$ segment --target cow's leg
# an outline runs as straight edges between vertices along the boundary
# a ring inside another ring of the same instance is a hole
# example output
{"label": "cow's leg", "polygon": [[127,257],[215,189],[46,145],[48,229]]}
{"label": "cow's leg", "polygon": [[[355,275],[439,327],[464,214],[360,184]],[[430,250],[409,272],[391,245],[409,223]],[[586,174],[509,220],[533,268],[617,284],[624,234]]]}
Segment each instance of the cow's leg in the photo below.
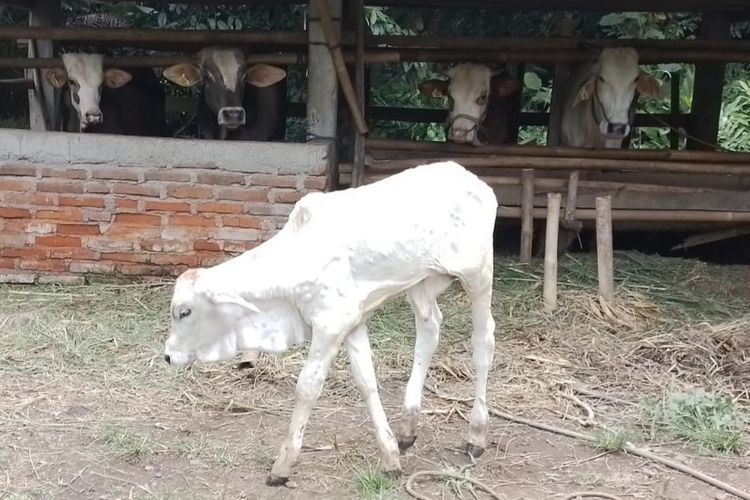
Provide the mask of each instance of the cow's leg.
{"label": "cow's leg", "polygon": [[452,278],[445,276],[429,278],[407,291],[407,298],[414,312],[416,328],[416,334],[414,356],[412,371],[405,392],[402,414],[399,429],[399,448],[403,452],[413,445],[416,439],[418,419],[421,408],[421,399],[428,368],[438,344],[440,327],[442,320],[442,315],[437,303],[436,298],[451,284]]}
{"label": "cow's leg", "polygon": [[348,335],[345,341],[345,345],[350,361],[353,377],[365,400],[368,412],[374,427],[381,458],[382,469],[394,475],[399,475],[401,471],[398,446],[390,427],[378,393],[376,376],[372,361],[372,355],[365,322],[363,322]]}
{"label": "cow's leg", "polygon": [[[289,477],[292,465],[297,461],[301,449],[304,431],[308,421],[313,405],[320,395],[330,366],[337,354],[345,334],[340,334],[314,328],[308,357],[299,375],[296,390],[296,400],[288,435],[281,447],[278,456],[266,481],[268,486],[279,486],[285,484]],[[348,328],[337,331],[349,331]]]}

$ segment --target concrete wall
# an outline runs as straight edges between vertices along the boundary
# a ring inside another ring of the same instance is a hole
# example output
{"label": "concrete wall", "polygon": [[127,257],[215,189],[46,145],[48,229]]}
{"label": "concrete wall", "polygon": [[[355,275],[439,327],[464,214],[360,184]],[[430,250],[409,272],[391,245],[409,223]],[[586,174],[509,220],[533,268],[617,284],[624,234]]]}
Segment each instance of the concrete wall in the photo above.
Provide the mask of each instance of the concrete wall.
{"label": "concrete wall", "polygon": [[271,237],[284,223],[295,202],[306,192],[324,190],[330,155],[328,145],[255,142],[232,142],[132,137],[0,129],[0,282],[81,282],[87,273],[134,275],[176,275],[188,267],[212,265],[255,246]]}

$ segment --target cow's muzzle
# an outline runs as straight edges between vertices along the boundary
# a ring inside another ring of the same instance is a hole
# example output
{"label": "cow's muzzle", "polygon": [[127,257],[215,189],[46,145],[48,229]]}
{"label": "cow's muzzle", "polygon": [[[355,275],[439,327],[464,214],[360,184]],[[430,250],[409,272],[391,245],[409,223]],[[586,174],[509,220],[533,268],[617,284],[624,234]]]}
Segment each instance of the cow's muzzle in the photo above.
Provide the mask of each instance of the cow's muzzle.
{"label": "cow's muzzle", "polygon": [[630,133],[631,129],[630,125],[627,123],[615,123],[604,121],[600,125],[600,130],[606,138],[615,139],[622,139],[626,137]]}
{"label": "cow's muzzle", "polygon": [[218,113],[218,123],[220,126],[224,126],[230,129],[238,128],[246,123],[246,114],[244,108],[240,107],[222,107]]}

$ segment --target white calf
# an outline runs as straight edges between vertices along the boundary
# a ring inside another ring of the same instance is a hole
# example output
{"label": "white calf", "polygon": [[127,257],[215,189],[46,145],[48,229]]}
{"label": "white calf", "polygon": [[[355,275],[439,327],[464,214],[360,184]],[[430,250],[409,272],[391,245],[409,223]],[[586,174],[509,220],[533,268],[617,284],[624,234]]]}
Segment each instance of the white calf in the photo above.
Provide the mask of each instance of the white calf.
{"label": "white calf", "polygon": [[[494,353],[494,321],[491,314],[493,271],[493,230],[498,203],[492,188],[455,162],[426,164],[391,176],[375,183],[338,192],[306,194],[297,204],[283,229],[273,238],[254,249],[211,268],[187,270],[176,282],[171,308],[172,323],[164,358],[173,366],[185,366],[195,361],[216,362],[230,359],[239,351],[281,352],[306,340],[310,341],[309,356],[298,378],[295,406],[288,435],[266,483],[274,486],[285,483],[300,452],[304,430],[314,403],[320,395],[330,365],[343,343],[350,358],[353,376],[364,397],[376,434],[384,471],[400,474],[399,449],[405,450],[414,443],[425,375],[438,342],[442,316],[435,299],[457,278],[471,300],[473,362],[476,373],[475,401],[471,412],[468,451],[475,457],[484,452],[488,429],[486,385]],[[387,300],[404,291],[415,314],[416,340],[412,372],[405,393],[399,443],[389,427],[378,393],[365,321]]]}

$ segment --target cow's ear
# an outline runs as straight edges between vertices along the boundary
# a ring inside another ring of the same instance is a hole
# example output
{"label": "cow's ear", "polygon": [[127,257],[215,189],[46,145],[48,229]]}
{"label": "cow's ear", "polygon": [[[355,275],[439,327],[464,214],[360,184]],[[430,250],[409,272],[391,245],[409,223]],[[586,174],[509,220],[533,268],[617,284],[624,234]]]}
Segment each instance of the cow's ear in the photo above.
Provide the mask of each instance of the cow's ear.
{"label": "cow's ear", "polygon": [[512,95],[520,89],[521,85],[519,80],[506,77],[496,77],[491,79],[491,86],[492,94],[502,98],[506,98]]}
{"label": "cow's ear", "polygon": [[445,97],[448,93],[449,84],[449,80],[430,79],[425,81],[418,84],[418,89],[420,93],[429,97]]}
{"label": "cow's ear", "polygon": [[54,88],[59,89],[63,88],[66,84],[68,80],[67,72],[63,67],[58,67],[47,71],[45,76],[47,80]]}
{"label": "cow's ear", "polygon": [[576,95],[576,98],[574,102],[574,107],[581,103],[590,99],[593,95],[594,90],[595,86],[595,79],[596,77],[592,75],[579,89]]}
{"label": "cow's ear", "polygon": [[274,66],[263,64],[258,64],[249,68],[246,74],[245,80],[247,83],[256,87],[265,87],[270,86],[282,80],[286,77],[286,71],[280,68]]}
{"label": "cow's ear", "polygon": [[199,67],[191,63],[181,63],[165,68],[163,74],[165,78],[174,83],[183,87],[190,87],[194,86],[202,81],[201,71]]}
{"label": "cow's ear", "polygon": [[121,87],[125,85],[132,80],[132,75],[128,72],[120,69],[114,68],[110,68],[105,71],[103,76],[104,84],[109,88],[116,89]]}
{"label": "cow's ear", "polygon": [[642,71],[636,81],[636,88],[640,94],[656,99],[661,98],[661,87],[658,81],[653,77]]}

